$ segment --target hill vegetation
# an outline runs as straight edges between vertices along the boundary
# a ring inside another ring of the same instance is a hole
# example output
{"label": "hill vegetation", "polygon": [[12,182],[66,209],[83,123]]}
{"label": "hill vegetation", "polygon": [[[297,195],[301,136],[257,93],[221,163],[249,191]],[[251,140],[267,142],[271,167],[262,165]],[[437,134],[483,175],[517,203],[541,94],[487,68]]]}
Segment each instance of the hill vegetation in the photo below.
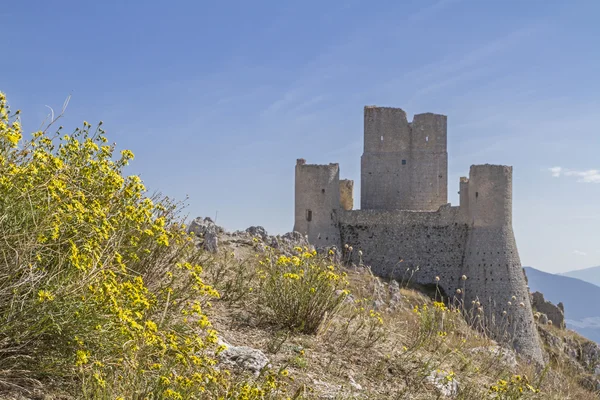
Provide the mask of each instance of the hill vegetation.
{"label": "hill vegetation", "polygon": [[11,113],[4,96],[0,95],[0,311],[0,385],[4,398],[91,399],[347,399],[432,399],[446,397],[461,399],[595,399],[594,359],[586,363],[567,353],[561,343],[580,340],[570,332],[539,326],[548,347],[548,367],[538,367],[491,340],[478,327],[477,304],[446,304],[437,292],[430,297],[410,288],[410,276],[404,282],[386,282],[373,276],[367,266],[349,264],[335,248],[318,253],[296,235],[276,239],[254,230],[232,234],[222,232],[208,242],[206,233],[188,234],[181,217],[181,205],[165,197],[149,196],[138,176],[124,176],[124,169],[134,154],[126,150],[114,159],[114,150],[101,127],[85,123],[69,135],[54,124],[24,140],[18,112]]}

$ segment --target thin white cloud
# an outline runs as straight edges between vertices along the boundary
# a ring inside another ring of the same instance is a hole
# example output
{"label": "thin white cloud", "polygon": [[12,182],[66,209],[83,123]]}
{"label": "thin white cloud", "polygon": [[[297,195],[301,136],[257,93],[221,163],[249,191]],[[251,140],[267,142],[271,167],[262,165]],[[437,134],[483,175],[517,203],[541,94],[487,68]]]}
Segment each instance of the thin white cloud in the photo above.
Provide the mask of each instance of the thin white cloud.
{"label": "thin white cloud", "polygon": [[578,178],[578,182],[587,183],[600,183],[600,170],[588,170],[584,171],[566,171],[565,174],[567,176],[574,176]]}
{"label": "thin white cloud", "polygon": [[551,173],[553,177],[558,178],[562,176],[571,177],[577,178],[577,182],[584,183],[600,183],[600,170],[591,169],[582,171],[566,169],[562,167],[552,167],[547,170]]}
{"label": "thin white cloud", "polygon": [[579,250],[574,250],[573,253],[574,254],[577,256],[587,256],[587,253]]}
{"label": "thin white cloud", "polygon": [[557,178],[560,177],[562,170],[563,170],[562,167],[551,167],[553,168],[549,168],[549,170],[552,174],[552,176]]}

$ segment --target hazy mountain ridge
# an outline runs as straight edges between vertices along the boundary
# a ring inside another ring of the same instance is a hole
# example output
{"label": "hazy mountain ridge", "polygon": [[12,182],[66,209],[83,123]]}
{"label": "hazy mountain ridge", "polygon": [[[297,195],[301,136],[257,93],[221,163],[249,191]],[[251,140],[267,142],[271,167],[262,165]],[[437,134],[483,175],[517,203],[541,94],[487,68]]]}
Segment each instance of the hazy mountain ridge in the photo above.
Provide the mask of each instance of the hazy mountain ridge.
{"label": "hazy mountain ridge", "polygon": [[562,273],[558,275],[565,276],[575,278],[591,283],[600,287],[600,266],[593,267],[582,269],[570,271]]}
{"label": "hazy mountain ridge", "polygon": [[565,320],[568,328],[573,330],[590,339],[600,343],[600,310],[594,306],[600,297],[600,286],[572,277],[544,272],[531,267],[524,267],[528,279],[528,283],[531,292],[539,291],[543,293],[546,299],[555,304],[559,302],[563,302],[565,310]]}

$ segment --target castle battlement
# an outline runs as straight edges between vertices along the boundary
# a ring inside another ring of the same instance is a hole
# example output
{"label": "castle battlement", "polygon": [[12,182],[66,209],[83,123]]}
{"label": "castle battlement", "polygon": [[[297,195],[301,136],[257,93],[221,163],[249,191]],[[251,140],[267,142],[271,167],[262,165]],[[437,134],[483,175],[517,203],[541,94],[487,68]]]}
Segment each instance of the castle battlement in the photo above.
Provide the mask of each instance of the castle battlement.
{"label": "castle battlement", "polygon": [[[447,116],[432,113],[416,114],[411,123],[401,108],[366,106],[364,110],[364,150],[361,160],[361,210],[353,210],[353,180],[339,180],[339,164],[310,165],[303,159],[297,160],[295,190],[295,231],[308,235],[309,241],[318,247],[349,245],[363,252],[362,259],[378,276],[402,279],[408,269],[413,271],[412,282],[425,286],[438,284],[447,299],[455,299],[458,288],[463,295],[459,299],[467,304],[478,301],[483,305],[485,319],[498,340],[508,341],[517,351],[539,363],[543,363],[541,348],[534,323],[528,291],[512,228],[512,166],[486,164],[471,166],[468,177],[461,177],[459,183],[460,204],[452,207],[447,201],[448,183]],[[355,253],[347,255],[352,261],[359,262]],[[468,277],[467,281],[460,280],[463,275]]]}

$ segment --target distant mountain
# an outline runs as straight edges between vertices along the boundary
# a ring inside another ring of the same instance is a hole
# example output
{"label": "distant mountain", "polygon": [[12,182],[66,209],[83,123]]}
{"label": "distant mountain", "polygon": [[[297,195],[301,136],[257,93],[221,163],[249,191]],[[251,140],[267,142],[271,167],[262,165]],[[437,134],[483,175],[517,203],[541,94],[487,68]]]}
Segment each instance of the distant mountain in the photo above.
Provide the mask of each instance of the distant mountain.
{"label": "distant mountain", "polygon": [[592,267],[584,269],[576,270],[560,274],[566,276],[575,278],[600,286],[600,266],[595,266],[597,267]]}
{"label": "distant mountain", "polygon": [[531,267],[525,267],[529,287],[531,292],[539,291],[543,293],[545,298],[555,304],[559,302],[563,302],[565,310],[565,320],[568,328],[573,330],[590,339],[600,343],[600,308],[597,307],[598,299],[600,299],[600,287],[588,282],[578,279],[562,275],[557,275],[544,272]]}

